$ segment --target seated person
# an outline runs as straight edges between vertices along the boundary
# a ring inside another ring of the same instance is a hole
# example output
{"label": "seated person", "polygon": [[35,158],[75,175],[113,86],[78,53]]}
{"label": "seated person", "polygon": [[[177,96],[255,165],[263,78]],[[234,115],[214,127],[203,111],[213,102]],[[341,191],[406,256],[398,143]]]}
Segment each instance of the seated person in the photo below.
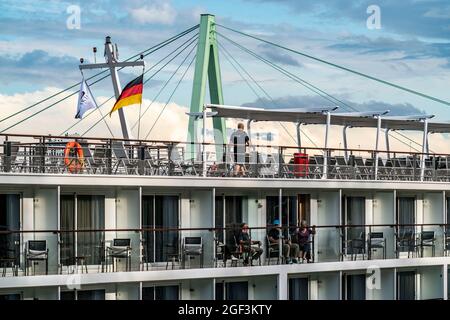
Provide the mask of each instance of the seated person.
{"label": "seated person", "polygon": [[[251,260],[251,261],[259,259],[263,252],[263,250],[259,245],[261,244],[260,241],[255,241],[250,239],[248,226],[246,223],[242,223],[241,226],[241,231],[238,238],[238,244],[242,246],[243,252],[248,252],[250,256]],[[247,256],[244,261],[244,265],[248,265],[248,256]],[[259,246],[254,246],[252,245],[256,244]]]}
{"label": "seated person", "polygon": [[287,263],[298,263],[297,258],[299,258],[299,244],[293,243],[288,239],[280,239],[281,229],[279,225],[279,220],[276,220],[273,222],[274,226],[269,230],[268,235],[269,245],[273,246],[275,245],[279,245],[280,241],[282,241],[282,248],[283,256]]}
{"label": "seated person", "polygon": [[310,242],[311,242],[310,237],[312,235],[316,233],[314,225],[311,229],[305,220],[304,219],[301,223],[300,227],[295,231],[295,237],[298,244],[302,253],[301,257],[304,262],[305,260],[309,263],[311,259]]}

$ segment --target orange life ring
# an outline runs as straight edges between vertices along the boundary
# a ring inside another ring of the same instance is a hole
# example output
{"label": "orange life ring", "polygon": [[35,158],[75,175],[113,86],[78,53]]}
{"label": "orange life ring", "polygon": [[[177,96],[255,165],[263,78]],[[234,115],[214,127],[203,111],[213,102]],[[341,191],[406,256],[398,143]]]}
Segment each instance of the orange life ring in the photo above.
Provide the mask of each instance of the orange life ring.
{"label": "orange life ring", "polygon": [[66,145],[64,152],[64,162],[65,164],[68,168],[71,173],[77,173],[81,171],[84,166],[84,156],[83,151],[81,146],[78,142],[74,141],[69,141]]}

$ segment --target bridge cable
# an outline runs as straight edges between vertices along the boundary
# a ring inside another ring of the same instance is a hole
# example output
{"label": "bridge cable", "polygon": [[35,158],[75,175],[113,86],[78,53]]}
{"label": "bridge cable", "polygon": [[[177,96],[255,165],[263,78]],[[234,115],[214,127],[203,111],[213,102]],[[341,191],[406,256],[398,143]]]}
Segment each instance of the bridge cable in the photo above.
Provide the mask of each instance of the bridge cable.
{"label": "bridge cable", "polygon": [[[192,52],[196,47],[197,46],[193,46],[189,52],[179,65],[165,82],[158,92],[146,108],[144,112],[140,115],[139,119],[135,122],[131,129],[134,129],[139,120],[146,114],[149,109],[164,90],[170,82],[172,79],[177,73],[181,67],[185,62]],[[182,50],[184,51],[187,47]]]}
{"label": "bridge cable", "polygon": [[302,52],[295,50],[255,36],[221,25],[216,23],[216,25],[223,28],[228,30],[260,41],[282,49],[305,57],[314,60],[331,66],[354,74],[377,82],[381,83],[412,94],[417,95],[423,98],[449,106],[450,106],[450,102],[413,90],[393,83],[352,69],[318,58]]}
{"label": "bridge cable", "polygon": [[[9,119],[30,109],[59,95],[72,89],[80,85],[82,83],[77,81],[77,83],[57,92],[57,93],[51,95],[37,102],[14,113],[0,120],[0,124],[1,123]],[[199,27],[199,25],[196,25],[160,43],[137,54],[125,60],[125,62],[139,56],[145,52],[152,50],[154,48],[159,47],[155,51],[191,32]],[[108,70],[104,70],[100,72],[86,79],[86,80],[90,80],[104,73],[108,72]],[[73,94],[59,101],[59,102],[77,93],[78,91]],[[153,51],[145,54],[144,56],[150,55]],[[106,79],[105,77],[100,80]]]}
{"label": "bridge cable", "polygon": [[[227,40],[235,46],[244,51],[268,65],[298,83],[304,86],[322,97],[327,100],[333,103],[339,103],[352,111],[358,111],[357,109],[324,91],[305,80],[292,73],[272,62],[266,59],[247,48],[239,44],[220,33],[216,33]],[[414,143],[421,146],[421,144],[408,137],[404,135],[399,132],[393,131],[393,132]],[[325,97],[321,94],[310,88],[307,85],[312,87],[330,98]],[[407,146],[411,146],[408,143],[397,138],[395,139],[401,142]]]}
{"label": "bridge cable", "polygon": [[192,59],[177,84],[172,92],[163,108],[158,115],[152,126],[148,132],[145,138],[146,139],[147,139],[157,122],[167,106],[178,88],[184,78],[187,73],[187,72],[194,61],[196,57],[196,55],[195,53]]}
{"label": "bridge cable", "polygon": [[[223,45],[218,42],[219,46],[219,47],[223,52],[225,57],[229,63],[229,64],[233,66],[233,67],[240,76],[247,84],[249,87],[260,101],[262,101],[265,106],[265,102],[262,98],[254,89],[249,83],[248,81],[242,74],[235,65],[231,62],[230,58],[244,71],[255,84],[255,85],[259,87],[262,92],[275,104],[274,100],[268,93],[251,75],[233,56],[229,53]],[[297,143],[297,141],[287,129],[281,122],[278,122],[280,126],[284,129],[294,142]],[[300,131],[303,133],[317,148],[317,146],[313,140],[302,130]]]}
{"label": "bridge cable", "polygon": [[[159,64],[175,52],[181,47],[194,38],[198,33],[196,35],[190,38],[176,48],[163,58],[154,64],[148,69],[143,73],[145,74],[147,73],[156,67]],[[69,130],[75,126],[80,123],[94,112],[96,110],[92,110],[92,112],[88,113],[85,117],[80,120],[76,122],[67,129],[60,135],[62,135]],[[112,99],[116,97],[113,95],[100,105],[98,106],[100,107],[102,106]],[[157,72],[155,74],[154,74],[148,79],[144,82],[144,84],[150,80],[151,78],[157,74]],[[120,68],[118,69],[120,70],[124,67]],[[158,72],[161,71],[162,67],[159,71]]]}

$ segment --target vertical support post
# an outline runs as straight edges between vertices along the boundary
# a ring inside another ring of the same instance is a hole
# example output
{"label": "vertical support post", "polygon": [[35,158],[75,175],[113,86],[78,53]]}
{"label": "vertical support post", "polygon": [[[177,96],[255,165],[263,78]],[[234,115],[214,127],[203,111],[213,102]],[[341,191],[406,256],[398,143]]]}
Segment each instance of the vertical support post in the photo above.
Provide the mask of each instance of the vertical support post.
{"label": "vertical support post", "polygon": [[381,116],[379,115],[376,116],[377,122],[376,138],[375,147],[375,155],[374,159],[375,163],[374,169],[375,167],[374,178],[376,181],[378,177],[378,159],[379,141],[379,135],[381,128]]}
{"label": "vertical support post", "polygon": [[247,132],[250,139],[251,141],[251,122],[254,120],[250,119],[247,121]]}
{"label": "vertical support post", "polygon": [[324,156],[324,162],[323,175],[323,179],[327,179],[328,167],[328,146],[329,132],[331,121],[331,113],[332,112],[328,111],[326,113],[326,123],[325,140],[324,149],[325,147]]}
{"label": "vertical support post", "polygon": [[302,146],[301,139],[301,127],[302,123],[300,122],[299,121],[296,125],[297,139],[298,151],[301,152],[301,147]]}
{"label": "vertical support post", "polygon": [[424,119],[424,127],[423,136],[422,149],[421,162],[421,166],[420,181],[424,181],[425,165],[425,159],[426,155],[428,156],[427,151],[426,153],[427,148],[428,128],[428,119]]}
{"label": "vertical support post", "polygon": [[207,167],[206,160],[207,162],[206,151],[206,118],[207,120],[206,106],[203,106],[203,132],[202,151],[202,174],[205,178],[206,174]]}
{"label": "vertical support post", "polygon": [[[218,54],[218,49],[215,30],[215,16],[207,14],[202,14],[200,22],[199,38],[198,42],[192,93],[190,111],[194,113],[201,112],[203,107],[206,87],[206,81],[208,80],[209,84],[210,100],[212,104],[224,104],[222,89],[221,76]],[[214,136],[216,147],[216,160],[222,159],[223,154],[222,146],[225,142],[226,138],[226,129],[225,120],[220,117],[213,118]],[[197,119],[190,117],[188,127],[188,142],[194,142],[194,144],[189,144],[189,152],[193,159],[197,148],[193,147],[198,140],[197,133],[197,129],[199,126]]]}
{"label": "vertical support post", "polygon": [[347,137],[346,133],[347,129],[349,126],[344,126],[343,129],[343,138],[344,152],[344,156],[347,163],[348,160],[348,150]]}
{"label": "vertical support post", "polygon": [[283,258],[282,251],[283,246],[282,245],[282,236],[283,232],[282,227],[282,190],[280,187],[279,192],[279,205],[278,216],[280,231],[279,238],[280,240],[278,246],[279,244],[279,257],[281,258],[281,262]]}
{"label": "vertical support post", "polygon": [[386,129],[385,134],[386,147],[387,153],[387,158],[390,159],[390,148],[389,137],[389,133],[390,129]]}

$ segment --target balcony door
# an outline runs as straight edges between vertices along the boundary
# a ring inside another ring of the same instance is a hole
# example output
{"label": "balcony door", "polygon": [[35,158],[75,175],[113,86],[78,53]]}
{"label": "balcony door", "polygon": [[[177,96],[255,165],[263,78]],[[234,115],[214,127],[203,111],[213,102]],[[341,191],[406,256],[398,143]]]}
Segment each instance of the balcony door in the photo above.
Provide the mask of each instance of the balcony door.
{"label": "balcony door", "polygon": [[[398,226],[397,231],[399,239],[404,242],[408,240],[413,241],[415,233],[415,228],[414,224],[416,223],[415,215],[415,197],[397,197],[397,222]],[[404,246],[400,247],[400,251],[405,251],[409,250],[408,246]]]}
{"label": "balcony door", "polygon": [[289,300],[308,300],[309,298],[309,283],[308,278],[290,278],[289,281]]}
{"label": "balcony door", "polygon": [[70,195],[61,195],[60,202],[60,229],[68,231],[73,230],[79,231],[88,230],[99,230],[101,231],[79,232],[61,232],[61,242],[60,249],[61,263],[64,265],[73,265],[76,256],[84,256],[87,264],[99,265],[103,257],[102,244],[105,238],[104,232],[105,226],[105,197],[102,195]]}
{"label": "balcony door", "polygon": [[344,229],[344,248],[346,248],[346,254],[361,253],[363,248],[365,248],[365,218],[366,214],[365,207],[365,197],[345,197],[343,202],[344,206],[343,212],[343,221],[346,226]]}
{"label": "balcony door", "polygon": [[[281,213],[281,224],[286,228],[289,224],[289,229],[292,233],[299,224],[299,214],[297,196],[283,196],[281,206],[282,204]],[[266,196],[266,219],[267,225],[273,225],[275,220],[279,220],[279,196]],[[288,228],[283,229],[284,236],[287,236]],[[305,218],[309,218],[307,217],[306,206],[302,212],[305,214]],[[305,204],[305,202],[302,203]]]}
{"label": "balcony door", "polygon": [[[20,194],[0,194],[0,231],[13,230],[20,230]],[[0,233],[0,258],[15,259],[15,264],[19,264],[20,260],[20,233]]]}
{"label": "balcony door", "polygon": [[177,285],[172,285],[168,286],[159,286],[143,287],[142,290],[142,300],[179,300],[179,286]]}
{"label": "balcony door", "polygon": [[345,300],[366,300],[366,274],[355,274],[353,275],[344,275],[343,284],[343,296]]}
{"label": "balcony door", "polygon": [[[246,198],[241,196],[227,196],[224,195],[220,196],[216,196],[215,201],[215,228],[223,228],[225,227],[230,228],[240,228],[238,227],[243,221],[244,210],[244,205]],[[224,229],[221,233],[219,230],[216,234],[216,236],[220,242],[225,243],[227,237],[226,236],[227,232]]]}
{"label": "balcony door", "polygon": [[215,290],[215,300],[248,300],[248,281],[240,281],[238,282],[217,282]]}
{"label": "balcony door", "polygon": [[416,273],[413,271],[405,271],[401,272],[397,272],[397,300],[415,300],[416,298]]}
{"label": "balcony door", "polygon": [[169,254],[176,254],[179,249],[179,231],[167,231],[163,229],[174,229],[179,228],[179,196],[171,195],[146,195],[142,197],[142,228],[161,229],[161,231],[145,231],[143,236],[145,241],[145,256],[144,258],[146,262],[166,262]]}

